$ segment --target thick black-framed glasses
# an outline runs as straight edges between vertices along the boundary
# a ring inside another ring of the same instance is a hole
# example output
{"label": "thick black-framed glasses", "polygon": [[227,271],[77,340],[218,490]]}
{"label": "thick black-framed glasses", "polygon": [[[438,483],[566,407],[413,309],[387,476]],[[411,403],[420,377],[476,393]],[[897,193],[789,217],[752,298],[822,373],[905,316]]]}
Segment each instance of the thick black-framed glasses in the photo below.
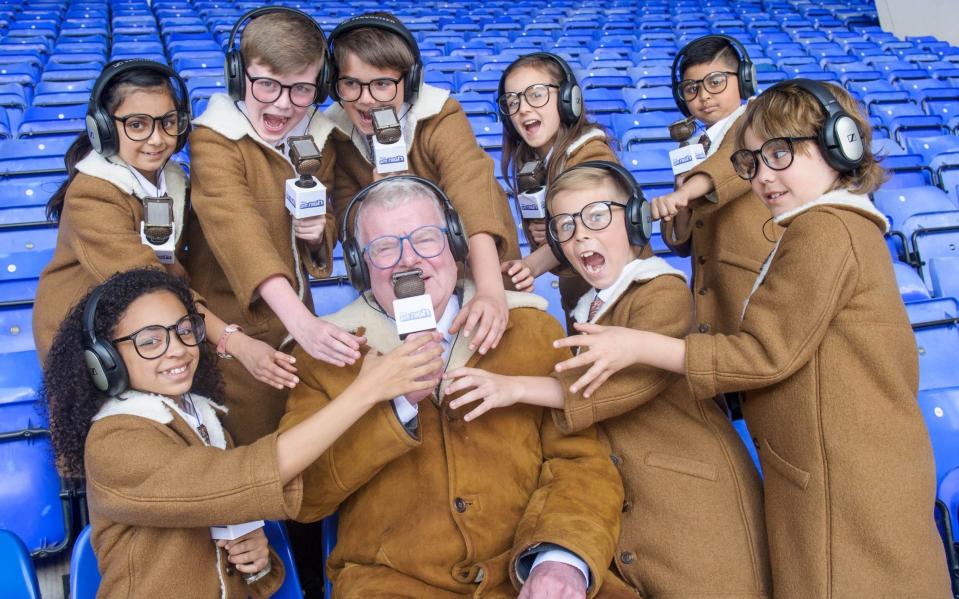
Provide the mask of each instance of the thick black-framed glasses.
{"label": "thick black-framed glasses", "polygon": [[154,116],[138,113],[121,116],[114,115],[113,119],[123,124],[124,133],[131,141],[145,141],[152,136],[158,122],[163,132],[174,137],[185,133],[190,123],[188,115],[184,111],[174,110],[159,116]]}
{"label": "thick black-framed glasses", "polygon": [[757,175],[760,156],[765,164],[772,170],[779,171],[787,169],[793,163],[795,152],[795,143],[800,142],[816,140],[816,137],[805,136],[807,137],[782,137],[770,139],[763,143],[759,150],[741,149],[732,154],[730,158],[736,173],[741,179],[751,180]]}
{"label": "thick black-framed glasses", "polygon": [[597,231],[607,228],[612,220],[612,207],[618,207],[625,208],[625,204],[612,201],[598,201],[587,204],[580,212],[570,214],[564,213],[552,216],[548,222],[548,235],[559,243],[564,243],[574,236],[576,229],[576,219],[578,218],[587,229]]}
{"label": "thick black-framed glasses", "polygon": [[194,313],[188,313],[172,325],[148,325],[124,337],[113,339],[114,344],[131,340],[138,355],[142,358],[148,360],[158,359],[164,355],[169,347],[171,330],[175,333],[182,344],[186,346],[198,346],[205,338],[205,321],[203,315]]}
{"label": "thick black-framed glasses", "polygon": [[300,107],[307,107],[315,103],[317,92],[317,87],[315,83],[305,82],[299,82],[289,85],[285,85],[272,78],[266,77],[255,77],[246,72],[246,77],[250,80],[252,95],[257,101],[268,104],[276,101],[282,94],[284,90],[288,90],[290,101],[293,105]]}
{"label": "thick black-framed glasses", "polygon": [[706,91],[712,94],[717,94],[723,92],[726,88],[728,84],[728,76],[738,76],[737,72],[721,71],[718,71],[707,74],[704,78],[696,80],[689,79],[679,82],[679,88],[683,98],[687,101],[691,101],[698,97],[701,87],[705,87]]}
{"label": "thick black-framed glasses", "polygon": [[390,102],[395,98],[398,92],[398,84],[403,80],[383,77],[364,82],[352,77],[340,77],[335,81],[338,96],[342,101],[353,102],[360,99],[364,87],[368,89],[371,96],[376,102]]}
{"label": "thick black-framed glasses", "polygon": [[423,259],[429,259],[438,256],[446,248],[448,228],[432,225],[425,225],[415,229],[408,234],[403,236],[386,235],[373,239],[364,247],[363,251],[368,257],[372,265],[380,269],[388,269],[398,264],[402,257],[404,240],[408,240],[413,251]]}
{"label": "thick black-framed glasses", "polygon": [[539,83],[528,86],[523,92],[510,92],[502,94],[497,100],[498,108],[504,115],[511,116],[519,111],[521,104],[521,98],[525,99],[527,103],[530,107],[538,108],[544,106],[548,103],[550,95],[550,88],[559,89],[559,85]]}

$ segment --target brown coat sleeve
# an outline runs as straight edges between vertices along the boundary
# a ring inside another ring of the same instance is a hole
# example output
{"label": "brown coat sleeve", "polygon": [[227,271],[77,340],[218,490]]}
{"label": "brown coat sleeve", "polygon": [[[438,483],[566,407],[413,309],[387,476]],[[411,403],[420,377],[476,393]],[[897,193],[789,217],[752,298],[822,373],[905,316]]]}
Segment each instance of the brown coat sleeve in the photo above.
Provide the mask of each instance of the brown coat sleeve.
{"label": "brown coat sleeve", "polygon": [[483,232],[492,236],[501,255],[506,248],[516,247],[516,228],[507,228],[506,223],[514,222],[504,192],[495,177],[493,160],[479,147],[467,118],[457,101],[450,98],[440,113],[432,119],[436,122],[416,133],[423,136],[426,152],[432,159],[439,177],[438,184],[450,199],[454,207],[461,216],[469,237]]}
{"label": "brown coat sleeve", "polygon": [[227,450],[203,446],[184,446],[182,439],[167,426],[138,416],[117,415],[105,418],[92,424],[85,447],[88,498],[99,513],[116,522],[147,527],[201,527],[230,522],[242,522],[260,519],[287,519],[295,515],[300,505],[302,486],[299,477],[281,487],[276,456],[276,433],[264,438],[251,445]]}
{"label": "brown coat sleeve", "polygon": [[295,289],[296,279],[289,265],[282,259],[272,243],[269,232],[272,225],[257,206],[257,202],[282,202],[283,189],[276,190],[276,196],[258,198],[251,195],[252,183],[248,181],[243,157],[236,143],[205,127],[198,127],[190,136],[191,156],[192,206],[201,224],[204,237],[224,272],[232,289],[249,320],[258,320],[248,312],[256,296],[257,287],[272,275],[284,276]]}
{"label": "brown coat sleeve", "polygon": [[[419,446],[419,441],[412,437],[397,417],[390,402],[381,402],[363,416],[337,439],[327,451],[303,472],[304,492],[302,507],[296,519],[303,522],[313,522],[333,513],[341,503],[370,480],[384,467],[396,458]],[[359,373],[361,362],[341,368],[329,367],[312,359],[298,346],[294,353],[300,368],[299,374],[301,381],[290,393],[279,430],[285,431],[328,405],[342,389],[337,392],[331,391],[326,382],[344,383],[355,379]]]}
{"label": "brown coat sleeve", "polygon": [[818,348],[833,318],[848,302],[855,288],[858,268],[849,233],[843,222],[835,214],[813,209],[797,218],[786,231],[764,281],[750,299],[739,334],[733,336],[693,334],[686,339],[686,359],[687,379],[695,397],[701,399],[725,392],[762,388],[786,379],[809,361]]}
{"label": "brown coat sleeve", "polygon": [[[678,375],[644,365],[633,365],[614,374],[588,398],[583,397],[582,392],[575,394],[569,393],[569,387],[585,372],[586,367],[554,374],[566,392],[565,410],[554,410],[553,415],[556,423],[564,432],[581,430],[598,422],[621,415],[655,398],[678,379]],[[692,299],[689,289],[679,277],[666,275],[632,287],[614,307],[613,320],[601,323],[613,326],[625,326],[632,329],[651,331],[681,339],[690,329],[692,315]]]}
{"label": "brown coat sleeve", "polygon": [[687,178],[699,173],[709,176],[714,186],[714,198],[705,197],[694,201],[691,205],[698,201],[715,201],[718,205],[722,205],[751,191],[751,184],[737,175],[732,165],[731,158],[736,149],[734,139],[741,122],[741,117],[730,128],[716,152],[699,165],[686,174]]}
{"label": "brown coat sleeve", "polygon": [[[618,537],[624,491],[620,476],[610,459],[608,449],[599,439],[596,428],[590,427],[566,436],[557,428],[547,410],[543,410],[540,430],[543,458],[538,487],[533,493],[516,530],[510,572],[515,588],[520,588],[516,572],[519,559],[540,544],[556,545],[573,553],[586,562],[592,574],[592,582],[588,595],[593,598],[599,590],[603,576],[612,559]],[[564,335],[559,323],[550,318],[548,324],[529,331],[528,347],[538,348],[546,363],[553,364],[569,357],[568,350],[551,348],[551,341]]]}

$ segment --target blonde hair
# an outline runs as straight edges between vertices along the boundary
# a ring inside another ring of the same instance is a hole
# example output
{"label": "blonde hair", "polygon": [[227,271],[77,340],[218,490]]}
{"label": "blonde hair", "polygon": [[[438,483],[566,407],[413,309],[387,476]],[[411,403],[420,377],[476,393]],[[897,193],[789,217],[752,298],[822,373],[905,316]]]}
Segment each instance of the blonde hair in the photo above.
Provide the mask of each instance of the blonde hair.
{"label": "blonde hair", "polygon": [[601,168],[594,167],[578,166],[560,173],[547,189],[547,207],[552,215],[552,204],[557,196],[564,193],[597,189],[605,182],[611,183],[620,197],[607,199],[615,199],[624,202],[630,197],[630,191],[623,180],[611,172]]}
{"label": "blonde hair", "polygon": [[[737,131],[734,142],[737,150],[743,148],[746,130],[750,129],[757,138],[765,140],[781,137],[817,137],[821,132],[827,116],[825,109],[812,94],[798,86],[787,82],[769,89],[750,102],[743,116],[743,124]],[[874,156],[871,149],[872,129],[869,123],[862,114],[859,105],[847,91],[840,86],[824,83],[842,107],[854,120],[861,133],[864,152],[860,165],[852,171],[840,174],[833,189],[846,189],[856,194],[870,194],[881,186],[886,177],[886,173]],[[804,142],[796,145],[796,151],[808,156],[808,150]]]}
{"label": "blonde hair", "polygon": [[[363,62],[377,69],[394,70],[404,75],[415,65],[415,55],[404,39],[395,33],[371,26],[352,30],[336,38],[334,59],[338,70],[342,71],[347,55],[353,55]],[[376,17],[394,22],[402,27],[402,22],[389,12],[371,12],[360,16]],[[411,90],[405,90],[406,95]]]}
{"label": "blonde hair", "polygon": [[413,180],[396,177],[390,177],[377,184],[362,200],[357,208],[353,223],[354,238],[362,245],[367,241],[363,239],[363,231],[360,225],[366,212],[375,207],[379,207],[390,210],[406,205],[418,199],[428,199],[434,206],[440,223],[444,223],[444,207],[432,189],[421,183]]}
{"label": "blonde hair", "polygon": [[296,73],[317,64],[321,66],[326,56],[326,40],[316,24],[299,15],[283,11],[265,14],[250,21],[242,32],[240,49],[244,62],[248,66],[255,61],[262,63],[276,74]]}

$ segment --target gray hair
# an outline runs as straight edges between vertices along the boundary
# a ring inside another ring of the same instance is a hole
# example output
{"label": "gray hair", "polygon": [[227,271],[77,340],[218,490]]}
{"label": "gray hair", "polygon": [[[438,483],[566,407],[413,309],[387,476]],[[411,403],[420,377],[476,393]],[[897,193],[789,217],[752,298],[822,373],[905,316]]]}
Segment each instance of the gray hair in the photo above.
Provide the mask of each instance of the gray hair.
{"label": "gray hair", "polygon": [[373,207],[379,207],[390,210],[408,204],[414,200],[423,198],[431,200],[436,209],[441,225],[444,218],[444,208],[440,200],[431,188],[417,181],[402,177],[390,177],[378,183],[363,199],[357,210],[353,225],[354,238],[359,245],[364,245],[366,241],[362,237],[360,224],[364,214]]}

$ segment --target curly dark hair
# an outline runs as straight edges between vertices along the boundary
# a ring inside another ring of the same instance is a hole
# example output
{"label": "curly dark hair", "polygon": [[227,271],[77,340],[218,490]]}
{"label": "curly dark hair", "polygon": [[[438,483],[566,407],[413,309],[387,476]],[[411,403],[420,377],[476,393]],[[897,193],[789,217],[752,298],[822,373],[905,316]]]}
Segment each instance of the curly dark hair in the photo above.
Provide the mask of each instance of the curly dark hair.
{"label": "curly dark hair", "polygon": [[[72,309],[60,326],[44,365],[44,383],[40,392],[49,420],[53,445],[62,474],[70,479],[84,476],[83,458],[85,442],[93,417],[109,397],[94,386],[84,360],[83,312],[92,293],[92,289]],[[117,325],[131,303],[143,295],[159,291],[167,291],[175,295],[191,313],[197,313],[197,307],[187,286],[182,280],[156,268],[141,268],[115,274],[102,284],[104,291],[99,301],[94,318],[94,330],[99,339],[112,339]],[[191,391],[219,401],[223,386],[222,379],[216,365],[216,355],[212,345],[204,343],[199,346],[200,356]]]}

